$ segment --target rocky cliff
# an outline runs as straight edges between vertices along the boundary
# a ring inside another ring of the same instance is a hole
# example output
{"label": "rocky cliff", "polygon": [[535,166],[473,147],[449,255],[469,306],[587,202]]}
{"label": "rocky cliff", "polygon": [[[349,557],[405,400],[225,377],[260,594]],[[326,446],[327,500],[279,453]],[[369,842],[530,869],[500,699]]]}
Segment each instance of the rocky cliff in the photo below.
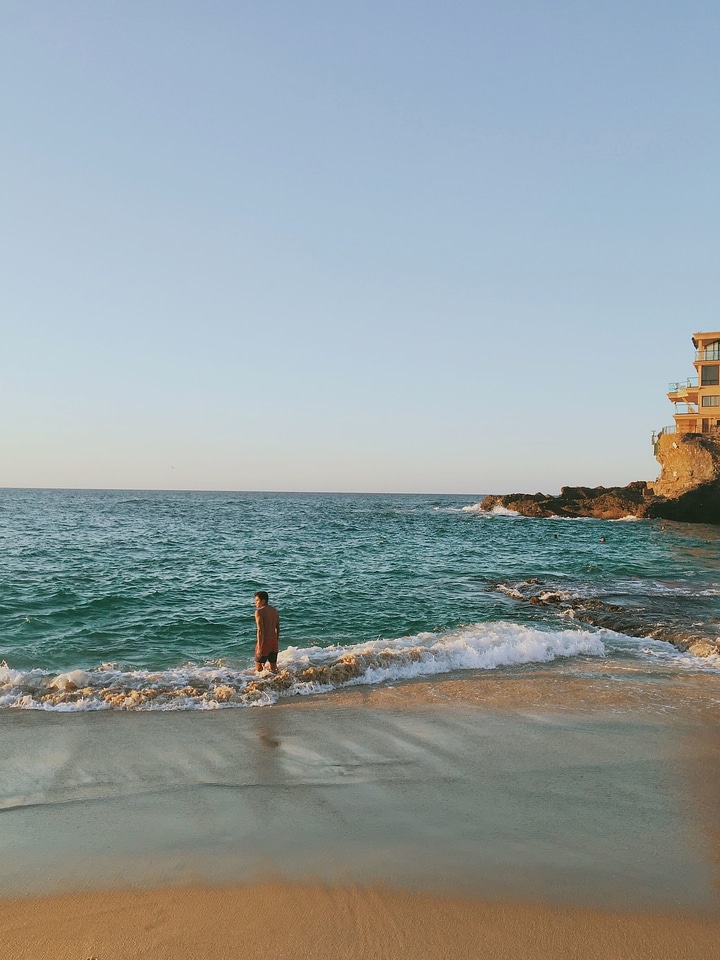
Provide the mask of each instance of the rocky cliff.
{"label": "rocky cliff", "polygon": [[655,496],[670,499],[676,499],[702,485],[717,482],[720,478],[720,440],[714,436],[702,434],[662,434],[658,439],[655,446],[655,455],[661,466],[661,474],[657,481],[648,485]]}
{"label": "rocky cliff", "polygon": [[531,517],[595,517],[601,519],[619,519],[630,516],[716,524],[720,524],[720,438],[699,434],[664,434],[658,438],[655,452],[661,467],[661,475],[655,483],[636,481],[624,487],[563,487],[559,496],[543,494],[510,494],[486,497],[480,506],[488,510],[503,508]]}

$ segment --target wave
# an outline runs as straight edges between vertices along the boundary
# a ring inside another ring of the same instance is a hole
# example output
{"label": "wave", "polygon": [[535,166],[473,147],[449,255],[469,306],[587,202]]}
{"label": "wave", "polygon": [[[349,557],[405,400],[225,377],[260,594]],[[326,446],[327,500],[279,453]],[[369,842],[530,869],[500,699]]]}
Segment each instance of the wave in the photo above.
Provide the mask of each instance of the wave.
{"label": "wave", "polygon": [[520,513],[501,506],[494,506],[491,510],[483,509],[481,502],[471,504],[460,508],[461,512],[478,514],[486,516],[494,516],[523,517]]}
{"label": "wave", "polygon": [[[538,520],[536,519],[570,522],[586,522],[597,518],[586,516],[569,517],[556,514],[540,517],[531,517],[501,505],[495,505],[489,509],[483,508],[481,501],[458,508],[448,508],[448,512],[461,512],[474,514],[485,517],[502,517]],[[609,522],[623,522],[638,521],[637,517],[630,515]]]}
{"label": "wave", "polygon": [[[565,584],[533,578],[519,581],[494,582],[489,588],[521,602],[553,609],[561,616],[626,637],[657,640],[712,663],[720,656],[720,639],[714,618],[700,619],[697,609],[700,596],[713,595],[706,590],[700,593],[680,587],[666,585],[659,581],[649,585],[618,584],[627,594],[628,606],[618,603],[611,597],[599,595],[597,584]],[[685,600],[689,602],[678,607],[677,600]],[[638,607],[638,597],[643,597],[644,604]],[[690,612],[693,620],[687,620]],[[689,612],[688,604],[694,608]]]}
{"label": "wave", "polygon": [[123,670],[112,664],[103,664],[92,670],[74,670],[58,675],[45,670],[15,671],[4,663],[0,666],[0,707],[51,711],[215,709],[228,706],[270,705],[282,697],[324,693],[343,687],[424,677],[462,670],[488,670],[517,664],[550,662],[556,659],[584,655],[605,656],[605,647],[600,632],[575,629],[548,630],[501,621],[468,625],[447,633],[424,633],[392,640],[381,639],[349,646],[286,648],[278,657],[278,673],[260,673],[219,662],[201,665],[187,664],[163,671]]}

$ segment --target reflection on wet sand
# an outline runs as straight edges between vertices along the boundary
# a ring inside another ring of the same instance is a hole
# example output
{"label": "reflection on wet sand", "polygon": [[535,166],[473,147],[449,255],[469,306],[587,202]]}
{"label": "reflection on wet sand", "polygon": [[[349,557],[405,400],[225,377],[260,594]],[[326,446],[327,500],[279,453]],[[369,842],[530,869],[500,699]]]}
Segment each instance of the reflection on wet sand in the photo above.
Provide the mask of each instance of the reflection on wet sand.
{"label": "reflection on wet sand", "polygon": [[[4,890],[64,889],[78,877],[94,885],[157,884],[196,880],[213,883],[249,882],[264,877],[331,882],[385,883],[418,889],[619,908],[710,907],[715,903],[713,856],[709,855],[701,817],[687,799],[693,784],[678,756],[685,754],[688,732],[700,717],[644,709],[618,695],[614,710],[587,708],[599,682],[568,676],[564,707],[548,705],[559,696],[547,679],[524,677],[521,688],[507,679],[505,706],[481,702],[491,683],[466,677],[327,697],[271,709],[198,713],[94,715],[55,717],[51,726],[33,714],[13,714],[0,750],[4,770],[12,772],[1,823],[4,854],[0,883]],[[693,762],[709,773],[699,754]]]}

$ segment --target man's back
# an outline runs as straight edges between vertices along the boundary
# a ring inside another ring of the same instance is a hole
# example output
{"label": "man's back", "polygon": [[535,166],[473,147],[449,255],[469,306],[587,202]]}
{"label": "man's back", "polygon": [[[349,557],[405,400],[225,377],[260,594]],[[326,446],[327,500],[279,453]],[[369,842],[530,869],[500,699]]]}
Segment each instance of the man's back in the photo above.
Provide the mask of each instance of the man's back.
{"label": "man's back", "polygon": [[267,604],[257,608],[255,612],[255,618],[257,626],[257,645],[256,656],[266,656],[270,653],[278,651],[279,641],[279,615],[277,609],[271,605]]}

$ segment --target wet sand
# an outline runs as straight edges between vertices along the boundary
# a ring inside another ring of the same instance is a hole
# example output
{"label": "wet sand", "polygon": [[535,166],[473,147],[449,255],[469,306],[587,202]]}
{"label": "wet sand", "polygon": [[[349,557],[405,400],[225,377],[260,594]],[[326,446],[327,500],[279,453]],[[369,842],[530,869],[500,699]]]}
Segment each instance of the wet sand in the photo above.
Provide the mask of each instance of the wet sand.
{"label": "wet sand", "polygon": [[610,670],[584,677],[582,663],[566,668],[451,677],[375,689],[363,687],[267,708],[184,714],[4,715],[0,762],[5,773],[0,816],[0,955],[34,960],[216,957],[619,957],[720,958],[720,916],[717,881],[720,858],[720,740],[718,678],[655,673],[632,681]]}

